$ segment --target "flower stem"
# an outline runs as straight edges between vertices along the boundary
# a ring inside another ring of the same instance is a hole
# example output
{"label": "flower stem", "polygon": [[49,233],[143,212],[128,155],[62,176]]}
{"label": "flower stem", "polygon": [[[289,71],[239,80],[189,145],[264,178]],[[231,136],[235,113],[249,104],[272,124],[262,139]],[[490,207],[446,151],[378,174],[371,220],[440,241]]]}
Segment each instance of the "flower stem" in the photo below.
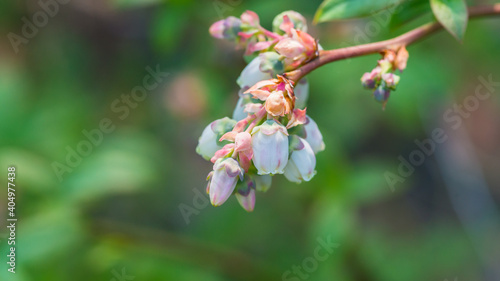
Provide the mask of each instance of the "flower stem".
{"label": "flower stem", "polygon": [[270,31],[262,27],[259,28],[262,33],[263,31],[263,34],[270,38],[275,39],[282,39],[283,37],[284,36],[280,36],[280,35]]}
{"label": "flower stem", "polygon": [[[245,131],[245,132],[250,133],[257,124],[261,122],[266,112],[266,111],[264,107],[257,112],[256,114],[255,112],[255,116],[253,120],[250,124]],[[249,122],[251,120],[250,118]]]}

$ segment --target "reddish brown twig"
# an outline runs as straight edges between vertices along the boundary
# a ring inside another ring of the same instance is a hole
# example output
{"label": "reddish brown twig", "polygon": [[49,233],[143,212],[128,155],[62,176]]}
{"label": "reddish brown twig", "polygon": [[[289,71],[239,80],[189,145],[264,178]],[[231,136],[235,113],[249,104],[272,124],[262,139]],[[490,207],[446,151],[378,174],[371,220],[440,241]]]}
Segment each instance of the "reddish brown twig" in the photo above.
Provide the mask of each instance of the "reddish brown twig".
{"label": "reddish brown twig", "polygon": [[[381,52],[388,49],[398,50],[401,46],[406,46],[442,28],[442,25],[437,22],[433,22],[421,26],[397,37],[388,40],[338,49],[320,51],[318,57],[298,69],[285,73],[286,77],[296,82],[309,73],[323,65],[332,62],[344,59]],[[468,8],[469,18],[473,18],[496,15],[496,16],[500,15],[500,4],[493,4],[495,5],[470,7]]]}

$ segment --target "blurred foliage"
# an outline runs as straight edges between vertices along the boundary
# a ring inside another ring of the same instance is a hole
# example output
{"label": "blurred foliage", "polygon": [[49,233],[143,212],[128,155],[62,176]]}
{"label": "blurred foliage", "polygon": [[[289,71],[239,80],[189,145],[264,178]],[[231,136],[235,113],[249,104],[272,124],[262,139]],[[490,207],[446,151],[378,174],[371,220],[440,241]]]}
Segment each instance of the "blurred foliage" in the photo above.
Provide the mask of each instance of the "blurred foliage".
{"label": "blurred foliage", "polygon": [[365,17],[373,14],[385,9],[387,9],[399,5],[406,0],[387,0],[381,1],[359,0],[343,1],[345,0],[325,0],[318,9],[314,17],[314,22],[324,22],[332,20],[347,19],[352,18]]}
{"label": "blurred foliage", "polygon": [[430,3],[434,14],[437,20],[454,36],[460,41],[462,41],[464,36],[468,20],[468,16],[467,5],[465,0],[431,0]]}
{"label": "blurred foliage", "polygon": [[[322,67],[309,76],[311,92],[308,112],[323,132],[327,149],[317,157],[317,174],[311,182],[295,185],[277,176],[270,191],[257,197],[256,210],[248,215],[234,199],[218,208],[204,207],[186,223],[179,209],[180,204],[194,205],[195,191],[204,192],[206,175],[212,166],[196,154],[194,149],[203,128],[214,119],[230,115],[237,100],[236,78],[245,65],[240,52],[224,42],[209,37],[208,30],[211,22],[252,9],[260,15],[262,24],[269,27],[274,16],[285,10],[297,10],[311,20],[321,1],[224,1],[95,0],[68,2],[16,55],[7,39],[0,42],[0,152],[1,182],[6,183],[6,167],[17,166],[17,274],[8,273],[5,261],[0,268],[0,280],[119,280],[112,273],[124,270],[137,280],[280,280],[283,273],[312,255],[318,244],[317,239],[329,237],[340,246],[310,274],[310,280],[441,280],[458,276],[459,280],[481,280],[481,261],[451,207],[442,181],[432,173],[434,162],[432,157],[392,193],[382,175],[397,168],[399,154],[406,155],[415,148],[412,140],[426,138],[421,117],[466,95],[466,89],[477,85],[477,76],[500,75],[498,68],[500,40],[497,19],[473,21],[469,24],[463,45],[442,33],[409,47],[410,59],[398,89],[392,96],[385,111],[372,98],[370,92],[362,89],[359,78],[376,64],[377,55],[341,61]],[[363,19],[322,24],[309,27],[326,50],[390,38],[429,19],[400,14],[391,24],[400,28],[389,29],[389,22],[373,16]],[[122,120],[111,108],[112,103],[141,83],[147,73],[144,67],[157,65],[170,75]],[[104,135],[103,140],[59,181],[52,167],[54,161],[65,163],[69,148],[74,150],[85,137],[81,131],[97,129],[102,118],[109,118],[117,130]],[[29,18],[40,9],[36,1],[1,1],[0,6],[0,32],[20,34],[25,16]],[[0,252],[4,261],[7,250],[5,226],[2,219]],[[6,192],[0,192],[0,214],[6,218]],[[403,28],[398,23],[416,19]],[[498,109],[498,98],[491,101]]]}

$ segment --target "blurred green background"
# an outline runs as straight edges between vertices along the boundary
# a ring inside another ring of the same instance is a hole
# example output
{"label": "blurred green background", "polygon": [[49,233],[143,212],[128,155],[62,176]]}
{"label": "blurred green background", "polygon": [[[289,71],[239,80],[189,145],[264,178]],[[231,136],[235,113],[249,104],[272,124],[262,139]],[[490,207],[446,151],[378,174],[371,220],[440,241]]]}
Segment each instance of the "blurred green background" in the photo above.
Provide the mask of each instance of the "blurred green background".
{"label": "blurred green background", "polygon": [[[268,193],[258,193],[255,211],[249,214],[240,207],[234,197],[221,207],[199,206],[211,165],[195,153],[198,138],[205,126],[213,120],[231,115],[237,99],[236,79],[245,65],[241,52],[228,43],[209,37],[208,28],[214,22],[226,16],[238,16],[247,9],[259,13],[262,25],[270,29],[273,17],[285,10],[296,10],[311,20],[321,1],[251,0],[182,1],[136,0],[70,0],[27,42],[20,45],[17,54],[7,36],[11,32],[22,35],[23,16],[30,20],[41,9],[37,1],[0,1],[0,117],[0,217],[0,280],[152,280],[282,280],[283,273],[313,256],[319,240],[329,238],[340,246],[304,276],[290,275],[295,280],[499,280],[500,256],[498,204],[500,200],[500,86],[465,119],[459,130],[450,131],[450,139],[392,191],[384,176],[386,171],[397,173],[399,155],[406,157],[417,148],[414,141],[427,139],[433,128],[444,127],[443,113],[474,92],[482,77],[500,81],[500,19],[483,19],[470,22],[463,45],[443,31],[409,47],[410,58],[397,92],[393,93],[385,111],[360,84],[360,77],[375,66],[378,55],[339,61],[311,73],[308,112],[323,132],[326,150],[317,155],[317,174],[312,181],[297,186],[278,175]],[[390,38],[432,18],[426,16],[403,28],[389,29],[384,18],[376,17],[312,25],[308,28],[326,50]],[[98,129],[102,118],[109,118],[115,128],[59,181],[52,163],[66,163],[67,153],[87,137],[81,131]],[[7,166],[15,165],[17,202],[16,274],[7,272]],[[142,83],[148,66],[170,74],[122,119],[111,104]],[[180,210],[185,206],[196,209],[186,221]]]}

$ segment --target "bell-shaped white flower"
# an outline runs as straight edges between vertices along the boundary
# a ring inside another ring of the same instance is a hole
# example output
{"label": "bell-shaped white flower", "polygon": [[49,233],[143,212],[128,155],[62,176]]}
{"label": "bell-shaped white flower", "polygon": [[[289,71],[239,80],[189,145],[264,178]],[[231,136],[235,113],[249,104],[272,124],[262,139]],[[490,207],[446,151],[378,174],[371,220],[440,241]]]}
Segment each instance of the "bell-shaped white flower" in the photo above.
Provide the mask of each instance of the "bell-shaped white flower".
{"label": "bell-shaped white flower", "polygon": [[233,116],[232,116],[234,120],[239,121],[244,119],[248,116],[248,112],[244,111],[247,104],[252,103],[252,99],[250,95],[251,94],[246,94],[242,93],[247,90],[242,89],[239,93],[240,98],[239,99],[235,108],[233,112]]}
{"label": "bell-shaped white flower", "polygon": [[313,150],[307,141],[299,137],[296,137],[299,139],[299,143],[293,150],[290,156],[290,158],[284,172],[285,176],[289,181],[299,183],[303,181],[309,181],[315,174],[316,158]]}
{"label": "bell-shaped white flower", "polygon": [[210,178],[210,182],[208,188],[209,195],[211,203],[215,206],[219,206],[223,204],[229,197],[233,192],[239,179],[243,179],[243,170],[235,159],[231,158],[226,158],[222,159],[218,159],[215,163],[213,173]]}
{"label": "bell-shaped white flower", "polygon": [[268,175],[253,175],[252,177],[255,183],[255,189],[258,191],[263,192],[267,192],[271,186],[272,182],[272,176]]}
{"label": "bell-shaped white flower", "polygon": [[279,124],[274,120],[268,120],[261,125],[254,128],[252,131],[253,162],[258,171],[258,175],[275,174],[282,174],[287,163],[289,154],[288,149],[288,133],[285,127]]}
{"label": "bell-shaped white flower", "polygon": [[252,60],[244,69],[240,75],[237,80],[237,84],[242,88],[250,87],[256,84],[257,82],[273,78],[269,72],[264,72],[261,67],[265,57],[261,55],[259,55]]}
{"label": "bell-shaped white flower", "polygon": [[245,106],[245,99],[244,97],[240,97],[233,112],[232,118],[237,121],[243,120],[243,119],[247,117],[248,113],[246,112],[244,112]]}
{"label": "bell-shaped white flower", "polygon": [[204,158],[210,160],[215,154],[215,152],[219,150],[223,147],[219,141],[218,141],[221,136],[232,129],[236,123],[236,121],[226,117],[221,119],[216,120],[211,123],[205,128],[200,137],[196,148],[196,152]]}
{"label": "bell-shaped white flower", "polygon": [[309,94],[309,85],[308,81],[304,78],[297,82],[297,83],[294,88],[294,92],[296,99],[295,104],[295,108],[304,109],[306,106]]}
{"label": "bell-shaped white flower", "polygon": [[200,138],[199,137],[198,145],[196,148],[196,152],[204,158],[208,160],[213,157],[216,151],[222,148],[222,147],[217,144],[217,134],[212,130],[211,125],[208,125],[204,130]]}
{"label": "bell-shaped white flower", "polygon": [[314,153],[317,153],[324,150],[325,149],[325,145],[323,141],[323,137],[317,125],[314,121],[313,119],[308,116],[306,116],[306,123],[304,124],[304,128],[306,132],[306,136],[305,140],[309,143]]}

